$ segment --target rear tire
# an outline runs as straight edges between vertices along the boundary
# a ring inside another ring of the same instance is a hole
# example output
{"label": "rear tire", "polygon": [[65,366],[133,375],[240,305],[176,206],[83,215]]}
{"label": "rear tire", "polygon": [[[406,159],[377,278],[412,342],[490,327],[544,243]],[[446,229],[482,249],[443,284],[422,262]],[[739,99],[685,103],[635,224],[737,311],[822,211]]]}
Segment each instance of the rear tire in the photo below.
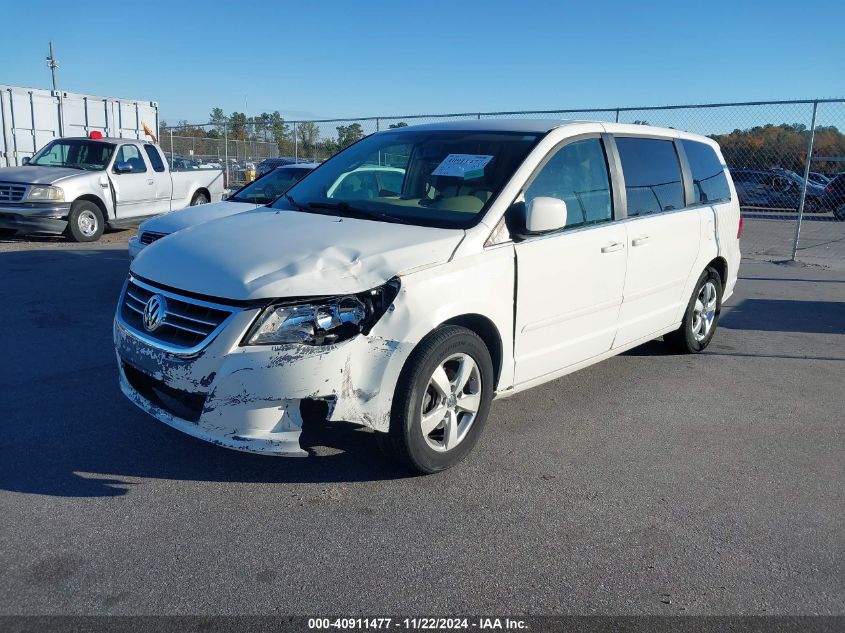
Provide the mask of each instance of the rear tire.
{"label": "rear tire", "polygon": [[718,323],[721,306],[723,289],[721,277],[715,269],[708,267],[699,278],[685,312],[682,323],[679,329],[664,336],[664,341],[669,348],[675,352],[688,354],[699,353],[707,347],[712,339]]}
{"label": "rear tire", "polygon": [[105,225],[103,214],[98,206],[90,201],[78,201],[73,203],[68,219],[68,225],[63,234],[69,239],[76,242],[91,242],[99,240],[104,231]]}
{"label": "rear tire", "polygon": [[377,441],[382,450],[401,463],[420,473],[429,474],[447,469],[459,463],[472,450],[486,423],[494,391],[494,372],[490,353],[483,341],[473,331],[457,326],[443,326],[428,335],[414,351],[401,372],[393,399],[389,434],[379,434]]}
{"label": "rear tire", "polygon": [[203,192],[197,192],[192,199],[189,206],[197,206],[202,204],[206,204],[210,201],[207,195]]}

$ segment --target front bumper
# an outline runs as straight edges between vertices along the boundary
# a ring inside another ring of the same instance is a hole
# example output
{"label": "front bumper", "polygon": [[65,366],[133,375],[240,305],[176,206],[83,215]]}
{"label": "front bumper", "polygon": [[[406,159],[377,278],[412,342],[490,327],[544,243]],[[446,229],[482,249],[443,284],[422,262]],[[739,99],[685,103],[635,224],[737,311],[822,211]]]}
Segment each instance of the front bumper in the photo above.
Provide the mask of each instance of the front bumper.
{"label": "front bumper", "polygon": [[224,330],[195,356],[182,357],[155,347],[114,319],[114,334],[121,389],[130,401],[153,417],[191,436],[231,449],[274,455],[308,455],[298,444],[303,423],[316,404],[326,420],[353,422],[383,431],[388,429],[390,405],[405,346],[374,336],[360,336],[337,345],[320,347],[294,345],[241,347],[239,342],[258,313],[257,308],[238,312]]}
{"label": "front bumper", "polygon": [[41,232],[60,233],[64,231],[67,226],[67,217],[70,211],[70,204],[66,203],[57,205],[23,204],[12,206],[0,205],[0,228],[18,230],[24,232]]}

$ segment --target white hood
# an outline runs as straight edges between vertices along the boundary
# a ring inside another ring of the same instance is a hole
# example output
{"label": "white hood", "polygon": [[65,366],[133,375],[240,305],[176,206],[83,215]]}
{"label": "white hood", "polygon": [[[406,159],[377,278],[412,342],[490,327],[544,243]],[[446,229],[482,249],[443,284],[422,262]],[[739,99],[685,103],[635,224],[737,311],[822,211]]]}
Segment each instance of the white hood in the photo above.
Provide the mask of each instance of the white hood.
{"label": "white hood", "polygon": [[0,168],[0,181],[7,182],[27,184],[48,185],[56,183],[68,178],[89,175],[95,172],[72,168],[62,167],[43,167],[32,165],[34,166],[22,166],[16,167]]}
{"label": "white hood", "polygon": [[242,300],[356,293],[380,285],[395,275],[448,260],[464,235],[464,230],[433,228],[264,208],[194,226],[159,240],[143,250],[131,265],[132,274],[177,289],[214,297]]}
{"label": "white hood", "polygon": [[153,218],[143,223],[138,232],[149,231],[166,234],[170,234],[188,227],[224,217],[255,209],[257,205],[249,203],[223,201],[216,203],[192,206]]}

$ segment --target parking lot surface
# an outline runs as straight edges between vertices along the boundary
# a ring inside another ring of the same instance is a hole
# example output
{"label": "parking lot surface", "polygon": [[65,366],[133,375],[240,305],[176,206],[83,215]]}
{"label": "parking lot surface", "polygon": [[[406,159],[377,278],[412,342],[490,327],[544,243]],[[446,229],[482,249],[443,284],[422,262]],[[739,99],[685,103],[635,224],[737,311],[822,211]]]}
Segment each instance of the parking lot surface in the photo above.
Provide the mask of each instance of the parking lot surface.
{"label": "parking lot surface", "polygon": [[[712,346],[700,356],[669,356],[658,341],[495,405],[485,432],[472,455],[459,467],[435,476],[413,477],[381,458],[369,432],[340,424],[308,431],[302,440],[316,455],[303,459],[263,457],[221,449],[184,436],[136,410],[119,392],[111,340],[111,317],[127,269],[126,232],[109,234],[106,243],[71,245],[56,238],[0,244],[0,387],[0,614],[478,614],[845,614],[845,434],[843,428],[845,357],[845,275],[835,255],[797,265],[772,263],[784,257],[766,250],[773,234],[790,230],[791,223],[748,219],[742,247],[749,254]],[[828,240],[845,238],[845,224],[826,223]]]}

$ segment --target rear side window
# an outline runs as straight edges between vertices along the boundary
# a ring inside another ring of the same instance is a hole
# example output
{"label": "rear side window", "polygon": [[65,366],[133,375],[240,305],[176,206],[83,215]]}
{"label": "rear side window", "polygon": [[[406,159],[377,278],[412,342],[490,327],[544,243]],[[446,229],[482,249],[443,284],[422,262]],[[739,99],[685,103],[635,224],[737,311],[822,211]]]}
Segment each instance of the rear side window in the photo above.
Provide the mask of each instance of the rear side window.
{"label": "rear side window", "polygon": [[525,192],[525,204],[537,197],[550,197],[562,200],[567,204],[567,228],[612,220],[611,190],[606,160],[602,144],[599,139],[587,139],[565,145],[552,156],[540,171]]}
{"label": "rear side window", "polygon": [[714,149],[707,144],[682,139],[682,144],[690,167],[694,188],[694,195],[697,202],[704,203],[730,200],[730,190],[724,171],[724,167],[719,160]]}
{"label": "rear side window", "polygon": [[616,137],[616,143],[619,153],[624,176],[627,200],[627,213],[630,217],[680,209],[685,206],[680,166],[674,143],[670,140],[623,137]]}
{"label": "rear side window", "polygon": [[157,149],[153,146],[148,144],[143,146],[155,172],[161,172],[165,171],[164,163]]}

